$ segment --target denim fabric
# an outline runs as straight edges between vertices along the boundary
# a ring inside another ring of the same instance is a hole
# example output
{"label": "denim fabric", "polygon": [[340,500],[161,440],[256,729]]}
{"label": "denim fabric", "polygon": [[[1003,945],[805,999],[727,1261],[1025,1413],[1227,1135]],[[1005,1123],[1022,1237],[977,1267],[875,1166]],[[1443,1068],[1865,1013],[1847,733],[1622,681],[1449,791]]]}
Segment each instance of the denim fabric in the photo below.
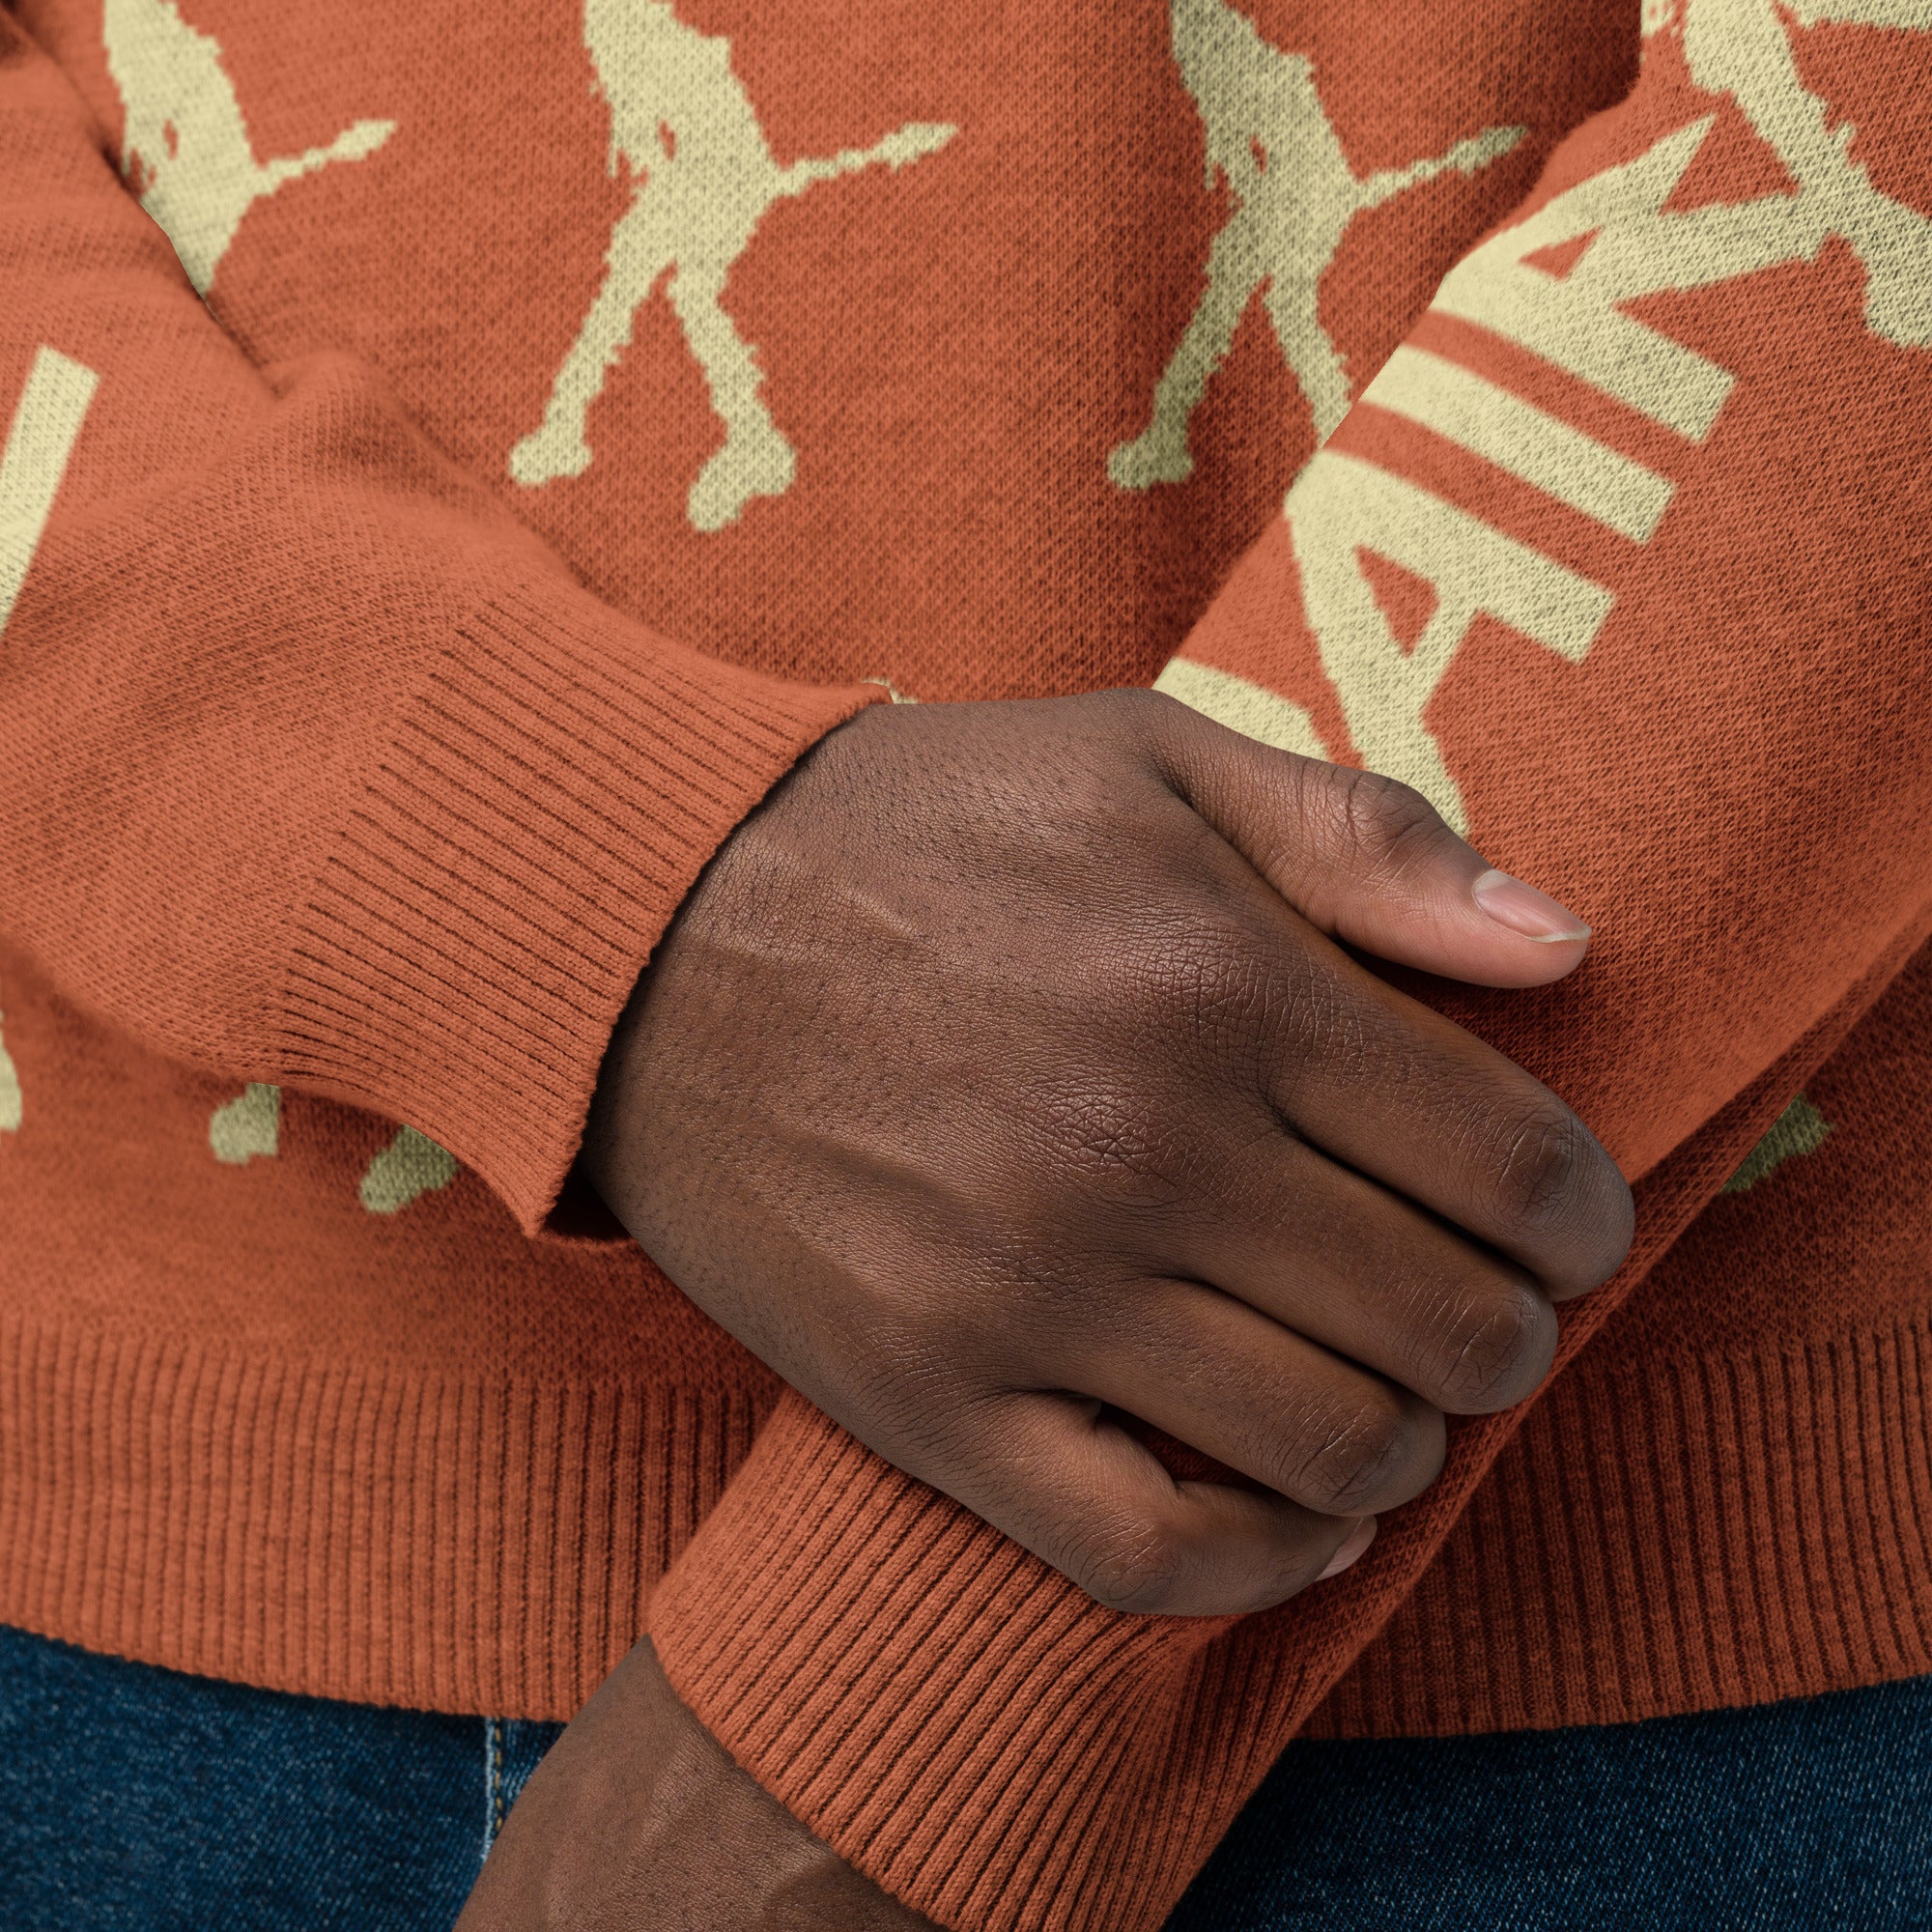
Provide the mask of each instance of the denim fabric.
{"label": "denim fabric", "polygon": [[1907,1932],[1932,1926],[1932,1677],[1753,1709],[1623,1724],[1462,1739],[1297,1743],[1277,1765],[1168,1923],[1174,1932]]}
{"label": "denim fabric", "polygon": [[560,1726],[392,1711],[256,1690],[96,1656],[0,1627],[0,1925],[7,1932],[448,1932],[500,1821]]}
{"label": "denim fabric", "polygon": [[[1300,1744],[1292,1747],[1175,1915],[1168,1932],[1904,1932],[1932,1925],[1932,1678],[1796,1703],[1631,1725],[1459,1740]],[[0,1628],[0,1925],[14,1932],[447,1932],[508,1805],[556,1734],[556,1726],[391,1712],[256,1691],[108,1660]]]}

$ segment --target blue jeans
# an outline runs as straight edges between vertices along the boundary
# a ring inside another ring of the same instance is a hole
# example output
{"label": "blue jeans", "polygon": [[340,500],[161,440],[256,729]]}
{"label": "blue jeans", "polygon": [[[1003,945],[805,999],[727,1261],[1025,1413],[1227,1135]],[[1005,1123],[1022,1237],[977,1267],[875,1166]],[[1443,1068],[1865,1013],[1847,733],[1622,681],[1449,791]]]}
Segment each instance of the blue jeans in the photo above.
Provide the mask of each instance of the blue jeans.
{"label": "blue jeans", "polygon": [[508,1807],[561,1728],[555,1725],[418,1714],[271,1693],[103,1658],[0,1627],[0,1927],[16,1932],[449,1932]]}
{"label": "blue jeans", "polygon": [[[1458,1740],[1296,1744],[1289,1751],[1174,1916],[1169,1932],[1903,1932],[1932,1925],[1932,1678],[1760,1709],[1628,1725]],[[555,1736],[556,1726],[398,1713],[256,1691],[104,1659],[0,1628],[0,1922],[12,1932],[446,1932],[515,1794]]]}

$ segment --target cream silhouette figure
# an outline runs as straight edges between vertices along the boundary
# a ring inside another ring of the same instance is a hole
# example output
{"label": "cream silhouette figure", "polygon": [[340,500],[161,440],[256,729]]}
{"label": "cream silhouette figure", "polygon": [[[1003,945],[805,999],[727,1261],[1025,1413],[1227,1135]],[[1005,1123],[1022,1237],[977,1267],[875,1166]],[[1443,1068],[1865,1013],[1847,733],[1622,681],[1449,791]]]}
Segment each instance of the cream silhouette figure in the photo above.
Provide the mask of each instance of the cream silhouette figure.
{"label": "cream silhouette figure", "polygon": [[253,1158],[274,1158],[279,1152],[281,1091],[277,1085],[251,1082],[241,1095],[217,1108],[211,1117],[209,1131],[210,1147],[216,1159],[224,1164],[244,1165]]}
{"label": "cream silhouette figure", "polygon": [[[1775,151],[1800,187],[1797,196],[1745,205],[1725,221],[1717,210],[1702,238],[1715,251],[1729,239],[1730,273],[1792,259],[1814,259],[1827,241],[1840,237],[1852,246],[1867,270],[1865,317],[1872,333],[1904,347],[1932,347],[1932,219],[1879,189],[1852,152],[1858,129],[1804,85],[1778,0],[1683,0],[1679,10],[1685,59],[1695,83],[1710,92],[1730,94],[1758,135]],[[1932,0],[1795,0],[1789,13],[1804,27],[1828,22],[1932,31]]]}
{"label": "cream silhouette figure", "polygon": [[217,42],[184,22],[174,0],[103,0],[103,35],[108,66],[126,106],[123,167],[141,193],[142,205],[167,233],[197,293],[206,296],[244,216],[255,202],[332,162],[360,159],[377,151],[395,129],[391,120],[358,120],[327,146],[294,156],[258,161]]}
{"label": "cream silhouette figure", "polygon": [[[14,1133],[19,1130],[23,1118],[23,1096],[15,1065],[4,1043],[4,1037],[0,1035],[0,1133]],[[0,1014],[0,1022],[4,1022],[4,1014]]]}
{"label": "cream silhouette figure", "polygon": [[1261,293],[1282,355],[1310,404],[1319,441],[1336,429],[1352,401],[1347,373],[1319,315],[1319,287],[1356,216],[1451,170],[1470,175],[1511,151],[1524,135],[1521,127],[1494,127],[1432,158],[1359,178],[1351,169],[1323,105],[1308,56],[1276,51],[1228,0],[1171,0],[1174,55],[1207,131],[1207,185],[1224,179],[1236,205],[1210,245],[1205,291],[1155,388],[1150,424],[1141,436],[1111,452],[1108,473],[1119,487],[1138,490],[1190,476],[1189,423],[1251,300]]}
{"label": "cream silhouette figure", "polygon": [[[370,1160],[358,1183],[358,1198],[366,1212],[386,1216],[394,1214],[427,1193],[438,1191],[453,1180],[460,1169],[454,1155],[413,1127],[402,1126]],[[215,1110],[209,1121],[209,1143],[215,1159],[227,1165],[244,1165],[256,1158],[277,1158],[280,1149],[281,1089],[271,1084],[250,1083],[242,1094]]]}
{"label": "cream silhouette figure", "polygon": [[[1677,33],[1690,76],[1701,89],[1730,96],[1756,135],[1776,155],[1796,186],[1675,211],[1670,199],[1720,125],[1709,114],[1662,136],[1644,154],[1567,189],[1526,218],[1488,239],[1452,270],[1435,297],[1435,306],[1495,329],[1698,441],[1708,435],[1734,384],[1730,374],[1626,312],[1629,303],[1650,295],[1719,285],[1769,268],[1814,261],[1834,237],[1850,244],[1865,270],[1864,315],[1872,333],[1902,348],[1932,348],[1932,217],[1881,190],[1855,153],[1859,128],[1804,85],[1791,43],[1790,26],[1831,22],[1932,32],[1932,0],[1799,0],[1786,10],[1775,0],[1679,0],[1649,14],[1648,31]],[[1587,247],[1559,279],[1529,265],[1536,252],[1587,238]]]}
{"label": "cream silhouette figure", "polygon": [[584,38],[611,118],[610,170],[630,172],[633,197],[611,236],[603,283],[554,381],[542,425],[516,445],[507,461],[511,479],[527,487],[584,472],[593,457],[584,436],[587,413],[630,341],[638,309],[662,287],[705,380],[726,434],[689,490],[687,515],[695,528],[711,532],[735,521],[751,498],[781,495],[794,480],[795,452],[772,417],[760,392],[763,372],[721,302],[726,278],[771,206],[820,183],[881,164],[895,170],[947,145],[958,130],[949,124],[909,123],[870,146],[779,166],[755,110],[731,66],[729,42],[681,23],[667,0],[584,0]]}
{"label": "cream silhouette figure", "polygon": [[391,1216],[423,1196],[448,1186],[459,1171],[459,1162],[445,1149],[413,1127],[402,1126],[370,1162],[358,1185],[358,1200],[368,1213]]}

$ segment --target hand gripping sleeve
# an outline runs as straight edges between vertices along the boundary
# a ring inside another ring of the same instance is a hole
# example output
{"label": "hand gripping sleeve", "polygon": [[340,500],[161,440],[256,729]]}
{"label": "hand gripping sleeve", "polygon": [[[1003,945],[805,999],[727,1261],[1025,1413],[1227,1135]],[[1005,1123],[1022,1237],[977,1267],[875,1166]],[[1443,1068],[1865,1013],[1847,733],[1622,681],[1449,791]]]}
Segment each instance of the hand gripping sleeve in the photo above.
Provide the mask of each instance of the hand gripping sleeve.
{"label": "hand gripping sleeve", "polygon": [[[1661,1254],[1923,936],[1932,894],[1932,156],[1916,132],[1932,72],[1932,20],[1915,0],[1693,0],[1662,9],[1636,92],[1561,147],[1528,203],[1456,267],[1161,680],[1175,695],[1278,745],[1385,770],[1420,787],[1495,862],[1558,894],[1598,927],[1592,958],[1571,982],[1532,995],[1431,994],[1569,1098],[1636,1181],[1640,1236],[1618,1281],[1565,1311],[1566,1361]],[[1117,1616],[792,1401],[655,1601],[653,1634],[677,1688],[743,1763],[853,1861],[945,1925],[980,1932],[1152,1932],[1282,1747],[1410,1589],[1523,1411],[1457,1427],[1445,1474],[1345,1577],[1239,1624]]]}

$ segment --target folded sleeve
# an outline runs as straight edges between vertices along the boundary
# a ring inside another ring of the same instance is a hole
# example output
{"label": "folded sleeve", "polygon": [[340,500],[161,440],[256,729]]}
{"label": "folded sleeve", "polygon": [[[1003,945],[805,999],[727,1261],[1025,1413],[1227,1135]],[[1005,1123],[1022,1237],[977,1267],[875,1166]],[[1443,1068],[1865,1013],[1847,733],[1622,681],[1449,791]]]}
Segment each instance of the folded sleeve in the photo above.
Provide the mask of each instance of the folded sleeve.
{"label": "folded sleeve", "polygon": [[[1652,28],[1636,91],[1560,148],[1527,204],[1463,260],[1295,489],[1160,682],[1227,723],[1288,748],[1389,771],[1422,789],[1493,861],[1557,893],[1597,926],[1591,960],[1570,983],[1533,994],[1426,993],[1559,1090],[1597,1129],[1637,1186],[1640,1236],[1618,1282],[1564,1311],[1566,1360],[1654,1262],[1924,935],[1932,891],[1932,152],[1922,138],[1932,20],[1918,0],[1695,0],[1645,9]],[[653,1604],[653,1633],[674,1683],[740,1760],[850,1859],[948,1927],[1152,1932],[1273,1758],[1413,1584],[1521,1413],[1458,1426],[1444,1476],[1347,1576],[1264,1616],[1230,1624],[1116,1616],[792,1402]]]}
{"label": "folded sleeve", "polygon": [[732,668],[679,646],[607,607],[408,422],[372,370],[339,355],[259,371],[200,302],[166,239],[126,191],[65,76],[0,13],[0,908],[9,944],[31,953],[57,987],[148,1047],[241,1078],[289,1083],[382,1112],[436,1138],[493,1185],[529,1232],[541,1229],[570,1167],[611,1030],[657,938],[713,850],[807,747],[878,693],[794,685]]}

